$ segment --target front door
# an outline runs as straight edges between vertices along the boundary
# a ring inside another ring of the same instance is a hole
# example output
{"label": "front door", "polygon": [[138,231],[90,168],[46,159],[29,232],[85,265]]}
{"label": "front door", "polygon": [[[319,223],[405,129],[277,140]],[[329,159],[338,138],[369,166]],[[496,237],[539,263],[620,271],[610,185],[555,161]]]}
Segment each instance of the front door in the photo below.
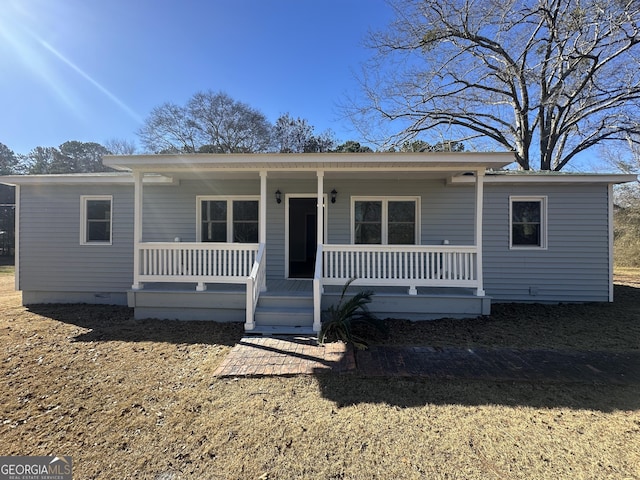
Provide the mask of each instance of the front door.
{"label": "front door", "polygon": [[294,197],[290,197],[288,207],[288,252],[289,278],[313,278],[317,245],[317,197],[306,197],[302,198]]}

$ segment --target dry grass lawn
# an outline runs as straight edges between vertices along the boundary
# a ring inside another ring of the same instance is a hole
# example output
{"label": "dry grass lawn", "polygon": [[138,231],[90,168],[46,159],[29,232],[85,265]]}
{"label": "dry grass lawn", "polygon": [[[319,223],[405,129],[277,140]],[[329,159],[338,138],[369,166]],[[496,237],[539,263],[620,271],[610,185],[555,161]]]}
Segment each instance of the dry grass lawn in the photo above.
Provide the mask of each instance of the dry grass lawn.
{"label": "dry grass lawn", "polygon": [[[72,455],[75,478],[80,479],[349,479],[556,479],[640,479],[640,386],[508,383],[359,378],[352,375],[324,375],[281,378],[215,379],[211,374],[242,333],[240,326],[195,322],[140,322],[131,320],[129,309],[118,307],[55,306],[21,307],[10,269],[0,271],[0,455]],[[392,342],[480,344],[636,351],[640,348],[640,272],[632,271],[616,287],[619,300],[615,305],[499,307],[495,319],[476,321],[443,322],[413,327],[397,322],[405,330],[390,338]],[[617,316],[612,329],[604,325]]]}

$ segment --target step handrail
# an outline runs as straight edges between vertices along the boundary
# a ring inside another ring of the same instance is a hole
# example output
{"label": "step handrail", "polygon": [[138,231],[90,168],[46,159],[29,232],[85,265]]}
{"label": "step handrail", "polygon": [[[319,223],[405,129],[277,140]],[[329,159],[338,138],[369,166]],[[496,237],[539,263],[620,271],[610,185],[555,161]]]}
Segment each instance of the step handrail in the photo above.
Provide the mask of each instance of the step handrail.
{"label": "step handrail", "polygon": [[245,331],[255,329],[255,310],[261,292],[266,290],[266,256],[265,254],[266,248],[264,243],[260,243],[252,269],[246,280],[246,314]]}

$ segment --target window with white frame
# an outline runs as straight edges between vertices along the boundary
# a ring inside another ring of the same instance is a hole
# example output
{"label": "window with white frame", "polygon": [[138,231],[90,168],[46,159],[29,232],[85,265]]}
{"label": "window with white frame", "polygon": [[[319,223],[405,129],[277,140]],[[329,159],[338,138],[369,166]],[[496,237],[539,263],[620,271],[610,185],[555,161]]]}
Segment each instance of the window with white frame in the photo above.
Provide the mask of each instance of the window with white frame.
{"label": "window with white frame", "polygon": [[198,221],[197,233],[199,241],[206,242],[251,243],[258,243],[259,217],[259,201],[257,197],[198,197]]}
{"label": "window with white frame", "polygon": [[111,234],[112,230],[112,196],[81,196],[81,222],[80,243],[84,245],[87,244],[111,244],[112,240]]}
{"label": "window with white frame", "polygon": [[547,199],[543,196],[529,197],[520,197],[512,196],[510,199],[510,248],[515,249],[543,249],[547,247],[546,208]]}
{"label": "window with white frame", "polygon": [[390,197],[386,198],[360,197],[352,197],[352,244],[418,244],[419,226],[419,197]]}

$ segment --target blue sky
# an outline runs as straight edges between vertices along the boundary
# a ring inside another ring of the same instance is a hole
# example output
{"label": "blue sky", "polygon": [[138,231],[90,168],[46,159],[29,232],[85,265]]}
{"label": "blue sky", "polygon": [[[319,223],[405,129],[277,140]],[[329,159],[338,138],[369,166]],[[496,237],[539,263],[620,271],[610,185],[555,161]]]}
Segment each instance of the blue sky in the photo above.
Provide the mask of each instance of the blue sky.
{"label": "blue sky", "polygon": [[272,123],[283,113],[307,119],[317,132],[332,128],[338,140],[359,139],[347,120],[340,118],[338,104],[358,88],[355,76],[361,64],[374,53],[363,46],[368,31],[386,28],[394,14],[384,0],[11,0],[2,0],[0,7],[0,141],[17,153],[25,153],[37,146],[57,146],[68,140],[103,142],[112,138],[137,140],[135,133],[152,108],[168,101],[183,104],[195,92],[205,90],[221,91],[263,112]]}

